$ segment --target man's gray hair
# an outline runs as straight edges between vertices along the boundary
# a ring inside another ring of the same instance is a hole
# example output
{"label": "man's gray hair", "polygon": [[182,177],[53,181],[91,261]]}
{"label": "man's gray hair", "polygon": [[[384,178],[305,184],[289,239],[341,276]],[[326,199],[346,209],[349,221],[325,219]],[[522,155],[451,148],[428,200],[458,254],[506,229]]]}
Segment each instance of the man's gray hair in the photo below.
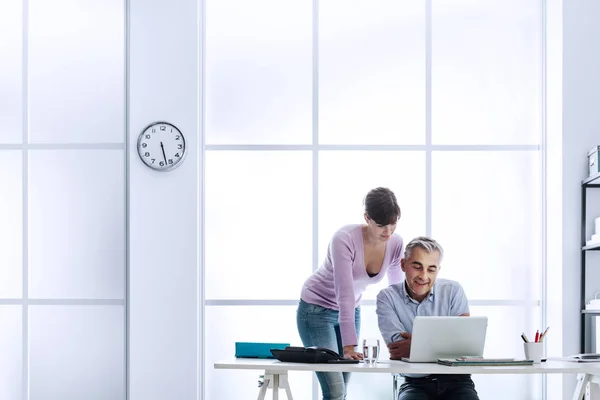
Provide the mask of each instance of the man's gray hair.
{"label": "man's gray hair", "polygon": [[415,248],[420,248],[424,250],[428,253],[431,253],[435,251],[438,251],[440,255],[440,263],[443,257],[443,249],[441,245],[436,241],[429,237],[422,236],[412,239],[405,248],[404,255],[404,259],[409,259],[412,253]]}

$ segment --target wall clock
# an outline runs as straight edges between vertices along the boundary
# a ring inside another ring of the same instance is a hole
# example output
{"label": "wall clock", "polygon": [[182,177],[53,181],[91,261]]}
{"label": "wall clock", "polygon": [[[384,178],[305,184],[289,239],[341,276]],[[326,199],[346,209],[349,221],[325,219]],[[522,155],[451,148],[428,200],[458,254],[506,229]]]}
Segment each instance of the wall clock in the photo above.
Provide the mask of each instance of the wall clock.
{"label": "wall clock", "polygon": [[185,139],[181,131],[175,126],[167,122],[154,122],[145,128],[139,135],[137,146],[138,154],[145,165],[155,170],[162,171],[170,171],[182,164],[186,154],[186,146]]}

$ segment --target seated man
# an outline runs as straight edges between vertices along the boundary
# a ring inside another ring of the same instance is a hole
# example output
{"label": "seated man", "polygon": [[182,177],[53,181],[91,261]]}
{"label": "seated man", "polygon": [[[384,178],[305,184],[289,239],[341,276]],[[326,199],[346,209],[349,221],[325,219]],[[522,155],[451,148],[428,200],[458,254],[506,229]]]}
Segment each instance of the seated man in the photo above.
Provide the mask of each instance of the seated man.
{"label": "seated man", "polygon": [[[442,279],[436,280],[443,255],[443,248],[434,240],[427,237],[419,237],[412,240],[405,248],[404,257],[401,261],[401,267],[405,274],[405,281],[382,290],[377,297],[377,312],[379,329],[389,349],[391,360],[399,360],[403,357],[409,357],[413,322],[415,316],[469,316],[469,308],[466,296],[460,284],[454,281]],[[470,375],[453,374],[426,375],[418,374],[404,374],[405,383],[400,386],[398,400],[424,400],[445,399],[478,400],[479,398]]]}

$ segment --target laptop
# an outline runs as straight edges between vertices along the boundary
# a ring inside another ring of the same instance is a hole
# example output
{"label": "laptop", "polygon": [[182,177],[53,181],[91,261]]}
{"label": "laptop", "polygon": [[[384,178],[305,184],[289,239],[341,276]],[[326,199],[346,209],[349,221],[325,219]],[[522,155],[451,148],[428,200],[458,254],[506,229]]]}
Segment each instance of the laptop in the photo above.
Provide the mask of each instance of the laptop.
{"label": "laptop", "polygon": [[416,316],[413,325],[410,358],[402,358],[403,362],[420,363],[437,362],[438,358],[452,358],[464,356],[483,356],[487,326],[487,317],[483,316],[464,317],[452,316]]}

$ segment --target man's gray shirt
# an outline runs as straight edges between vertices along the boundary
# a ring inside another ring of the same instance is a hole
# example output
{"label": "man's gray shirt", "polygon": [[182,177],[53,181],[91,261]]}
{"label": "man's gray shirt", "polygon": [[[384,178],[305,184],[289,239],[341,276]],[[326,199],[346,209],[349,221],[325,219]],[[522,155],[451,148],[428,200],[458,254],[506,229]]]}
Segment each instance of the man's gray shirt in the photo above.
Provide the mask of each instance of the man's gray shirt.
{"label": "man's gray shirt", "polygon": [[458,282],[444,279],[437,279],[429,295],[420,303],[410,297],[406,290],[405,281],[388,287],[380,291],[377,297],[377,311],[379,329],[386,344],[402,340],[400,333],[405,332],[412,333],[413,321],[416,316],[458,316],[469,312],[468,302],[462,286]]}
{"label": "man's gray shirt", "polygon": [[[420,303],[410,297],[406,290],[405,281],[388,287],[380,291],[377,297],[377,305],[376,309],[379,328],[384,340],[388,344],[405,339],[400,336],[401,332],[412,333],[414,317],[419,316],[458,316],[469,313],[468,301],[461,285],[455,281],[443,279],[437,279],[429,295]],[[409,376],[415,378],[427,376],[422,374],[401,374],[405,376]]]}

